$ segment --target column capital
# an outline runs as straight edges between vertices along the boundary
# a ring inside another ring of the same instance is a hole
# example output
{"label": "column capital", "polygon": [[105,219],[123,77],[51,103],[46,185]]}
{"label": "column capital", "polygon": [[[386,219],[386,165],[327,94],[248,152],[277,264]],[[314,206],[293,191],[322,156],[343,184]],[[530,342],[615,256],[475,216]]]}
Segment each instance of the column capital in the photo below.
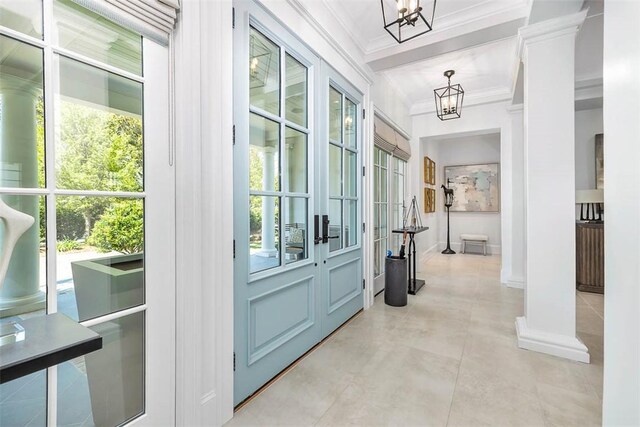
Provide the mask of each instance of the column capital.
{"label": "column capital", "polygon": [[586,9],[575,13],[561,16],[522,27],[518,30],[519,46],[531,44],[550,39],[564,35],[576,34],[585,20],[587,15],[588,10]]}

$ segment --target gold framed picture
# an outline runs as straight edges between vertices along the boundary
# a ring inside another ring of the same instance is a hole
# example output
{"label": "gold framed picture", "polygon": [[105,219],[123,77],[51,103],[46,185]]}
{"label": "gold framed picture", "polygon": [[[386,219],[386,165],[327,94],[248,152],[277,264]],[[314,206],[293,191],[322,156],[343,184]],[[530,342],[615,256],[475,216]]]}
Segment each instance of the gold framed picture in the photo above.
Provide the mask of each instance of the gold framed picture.
{"label": "gold framed picture", "polygon": [[433,172],[431,169],[431,166],[432,162],[430,158],[426,156],[424,158],[423,179],[423,180],[425,184],[429,184],[430,182],[431,176]]}
{"label": "gold framed picture", "polygon": [[435,212],[435,200],[436,194],[435,189],[431,188],[424,188],[424,212],[427,213],[431,213]]}
{"label": "gold framed picture", "polygon": [[432,185],[435,185],[436,165],[434,161],[430,159],[429,160],[430,163],[429,168],[429,181],[428,183]]}
{"label": "gold framed picture", "polygon": [[430,212],[435,212],[436,210],[436,191],[434,188],[430,188],[429,191],[431,195],[430,196]]}

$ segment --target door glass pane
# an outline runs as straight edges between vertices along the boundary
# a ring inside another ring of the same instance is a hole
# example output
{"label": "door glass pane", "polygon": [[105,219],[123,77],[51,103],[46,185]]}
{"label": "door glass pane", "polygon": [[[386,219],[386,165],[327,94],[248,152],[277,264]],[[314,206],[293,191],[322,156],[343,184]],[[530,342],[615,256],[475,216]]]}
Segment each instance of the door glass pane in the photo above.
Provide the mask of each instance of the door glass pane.
{"label": "door glass pane", "polygon": [[254,106],[276,115],[280,115],[280,50],[278,46],[252,27],[250,33],[250,47],[249,69],[250,91],[250,104]]}
{"label": "door glass pane", "polygon": [[46,425],[47,411],[47,384],[46,371],[42,370],[0,385],[0,425],[5,426],[19,427],[26,426],[34,426],[38,427]]}
{"label": "door glass pane", "polygon": [[70,0],[55,0],[53,9],[54,23],[53,41],[58,46],[135,74],[142,75],[142,37],[133,31],[126,29],[99,15],[86,9]]}
{"label": "door glass pane", "polygon": [[[30,36],[41,39],[42,37],[42,23],[43,19],[42,4],[42,0],[0,0],[0,25]],[[0,49],[3,52],[7,52],[3,49]]]}
{"label": "door glass pane", "polygon": [[388,177],[387,170],[385,169],[381,169],[380,174],[380,201],[383,202],[387,202],[388,200]]}
{"label": "door glass pane", "polygon": [[249,181],[251,190],[270,191],[279,191],[279,184],[280,166],[279,164],[280,128],[279,124],[255,114],[250,114],[250,148],[249,152],[250,160]]}
{"label": "door glass pane", "polygon": [[307,126],[307,68],[292,57],[286,53],[285,63],[286,69],[285,106],[285,118],[290,121],[305,127]]}
{"label": "door glass pane", "polygon": [[345,200],[345,228],[344,235],[345,247],[355,246],[358,242],[358,235],[360,231],[358,226],[357,215],[358,215],[357,208],[357,201],[353,200]]}
{"label": "door glass pane", "polygon": [[140,312],[90,327],[103,337],[102,349],[64,363],[58,366],[57,407],[57,424],[61,426],[110,426],[121,425],[144,412],[144,313]]}
{"label": "door glass pane", "polygon": [[329,194],[332,196],[342,196],[342,149],[330,143],[329,148]]}
{"label": "door glass pane", "polygon": [[309,236],[307,224],[307,207],[308,199],[295,197],[287,197],[287,214],[285,220],[285,259],[287,264],[308,258],[308,236]]}
{"label": "door glass pane", "polygon": [[289,192],[307,193],[307,135],[303,133],[287,127],[285,133],[285,158],[287,170],[287,183]]}
{"label": "door glass pane", "polygon": [[142,117],[142,84],[64,57],[57,57],[60,68],[60,79],[57,86],[56,97],[59,107],[56,112],[56,187],[63,189],[115,191],[127,191],[138,192],[143,191],[143,140]]}
{"label": "door glass pane", "polygon": [[[45,187],[44,149],[43,63],[43,50],[4,36],[0,36],[0,113],[0,143],[0,186],[30,188]],[[3,1],[1,10],[8,4]]]}
{"label": "door glass pane", "polygon": [[269,269],[280,265],[279,248],[279,216],[280,198],[271,196],[250,196],[250,236],[249,241],[250,251],[250,273],[253,273]]}
{"label": "door glass pane", "polygon": [[[5,195],[0,198],[0,208],[3,218],[0,224],[0,241],[5,242],[2,251],[2,257],[10,257],[9,264],[0,289],[0,298],[2,305],[0,323],[17,322],[28,317],[45,314],[46,290],[46,196],[18,195]],[[11,236],[16,236],[15,245],[10,244]]]}
{"label": "door glass pane", "polygon": [[380,273],[384,273],[385,271],[385,261],[386,255],[388,248],[388,241],[386,238],[380,240],[380,246],[381,248],[379,256],[380,269]]}
{"label": "door glass pane", "polygon": [[386,237],[388,233],[387,208],[388,204],[381,204],[380,207],[380,235],[381,239]]}
{"label": "door glass pane", "polygon": [[58,196],[56,201],[57,247],[57,277],[58,311],[76,320],[83,321],[144,304],[144,213],[143,200],[139,199],[104,197]]}
{"label": "door glass pane", "polygon": [[329,245],[330,251],[334,251],[342,248],[342,231],[343,229],[342,224],[342,200],[329,199],[329,204],[329,238],[330,236]]}
{"label": "door glass pane", "polygon": [[345,137],[345,146],[352,148],[357,148],[357,105],[348,99],[345,99],[345,117],[344,121]]}
{"label": "door glass pane", "polygon": [[388,159],[389,155],[385,152],[381,150],[380,151],[380,165],[383,167],[387,168],[388,164]]}
{"label": "door glass pane", "polygon": [[373,211],[374,211],[374,239],[378,239],[380,236],[380,211],[381,207],[380,204],[375,203]]}
{"label": "door glass pane", "polygon": [[381,259],[380,255],[381,249],[381,242],[377,240],[374,244],[374,277],[378,277],[381,273]]}
{"label": "door glass pane", "polygon": [[345,154],[344,167],[345,167],[344,176],[345,183],[344,187],[345,196],[353,197],[357,197],[357,182],[358,178],[357,163],[357,154],[348,150],[344,150]]}
{"label": "door glass pane", "polygon": [[335,142],[342,143],[342,94],[332,87],[330,87],[329,94],[329,138]]}
{"label": "door glass pane", "polygon": [[380,190],[381,192],[380,183],[380,177],[381,171],[379,166],[375,166],[374,169],[374,191],[373,189],[374,197],[374,202],[379,202],[381,198]]}

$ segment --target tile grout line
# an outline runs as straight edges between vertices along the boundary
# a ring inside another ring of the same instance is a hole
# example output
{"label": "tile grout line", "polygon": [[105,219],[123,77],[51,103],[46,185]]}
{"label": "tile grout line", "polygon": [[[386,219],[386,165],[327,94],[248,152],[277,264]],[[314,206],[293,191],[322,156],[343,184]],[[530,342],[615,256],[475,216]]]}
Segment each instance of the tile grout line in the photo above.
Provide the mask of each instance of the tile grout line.
{"label": "tile grout line", "polygon": [[[452,394],[447,417],[446,424],[444,424],[448,426],[450,420],[455,394],[458,387],[458,381],[461,368],[467,346],[467,343],[469,339],[469,332],[471,320],[475,308],[478,303],[477,299],[472,306],[469,313],[469,317],[467,321],[467,326],[465,334],[465,340],[460,358],[457,369],[455,382]],[[476,286],[477,289],[477,283]]]}

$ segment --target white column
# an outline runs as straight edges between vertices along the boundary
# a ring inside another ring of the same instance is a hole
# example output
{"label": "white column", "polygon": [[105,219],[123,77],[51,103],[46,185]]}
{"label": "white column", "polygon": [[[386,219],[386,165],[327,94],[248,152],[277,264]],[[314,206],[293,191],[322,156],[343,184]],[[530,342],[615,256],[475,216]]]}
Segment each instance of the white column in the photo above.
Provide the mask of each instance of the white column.
{"label": "white column", "polygon": [[[258,255],[266,257],[275,257],[277,254],[277,249],[275,246],[275,232],[274,228],[275,220],[275,210],[272,198],[268,198],[262,202],[262,237],[261,250]],[[271,147],[265,147],[263,153],[263,187],[264,191],[274,191],[275,168],[274,159],[275,149]]]}
{"label": "white column", "polygon": [[586,15],[586,11],[577,13],[534,24],[520,29],[520,36],[523,42],[524,82],[525,187],[526,207],[526,269],[525,316],[517,318],[516,323],[519,347],[589,363],[588,348],[576,337],[575,242],[575,192],[574,63],[576,34]]}
{"label": "white column", "polygon": [[[38,174],[36,120],[36,110],[37,94],[33,82],[11,77],[4,73],[0,87],[0,97],[2,105],[0,120],[0,186],[38,188]],[[38,196],[12,196],[6,195],[2,198],[12,207],[33,217],[36,221],[19,239],[14,249],[6,276],[0,291],[0,313],[4,316],[14,315],[39,309],[44,307],[45,294],[39,291],[39,212]],[[0,242],[2,237],[0,229]]]}
{"label": "white column", "polygon": [[604,141],[605,211],[605,291],[604,354],[603,426],[640,426],[640,270],[638,266],[640,257],[640,154],[640,39],[638,35],[640,19],[640,1],[631,0],[627,1],[606,1],[604,20]]}
{"label": "white column", "polygon": [[503,201],[502,206],[502,263],[501,282],[507,286],[517,288],[524,288],[525,242],[525,214],[524,191],[524,139],[523,116],[523,104],[518,104],[507,108],[509,115],[509,125],[507,133],[501,144],[501,164]]}

